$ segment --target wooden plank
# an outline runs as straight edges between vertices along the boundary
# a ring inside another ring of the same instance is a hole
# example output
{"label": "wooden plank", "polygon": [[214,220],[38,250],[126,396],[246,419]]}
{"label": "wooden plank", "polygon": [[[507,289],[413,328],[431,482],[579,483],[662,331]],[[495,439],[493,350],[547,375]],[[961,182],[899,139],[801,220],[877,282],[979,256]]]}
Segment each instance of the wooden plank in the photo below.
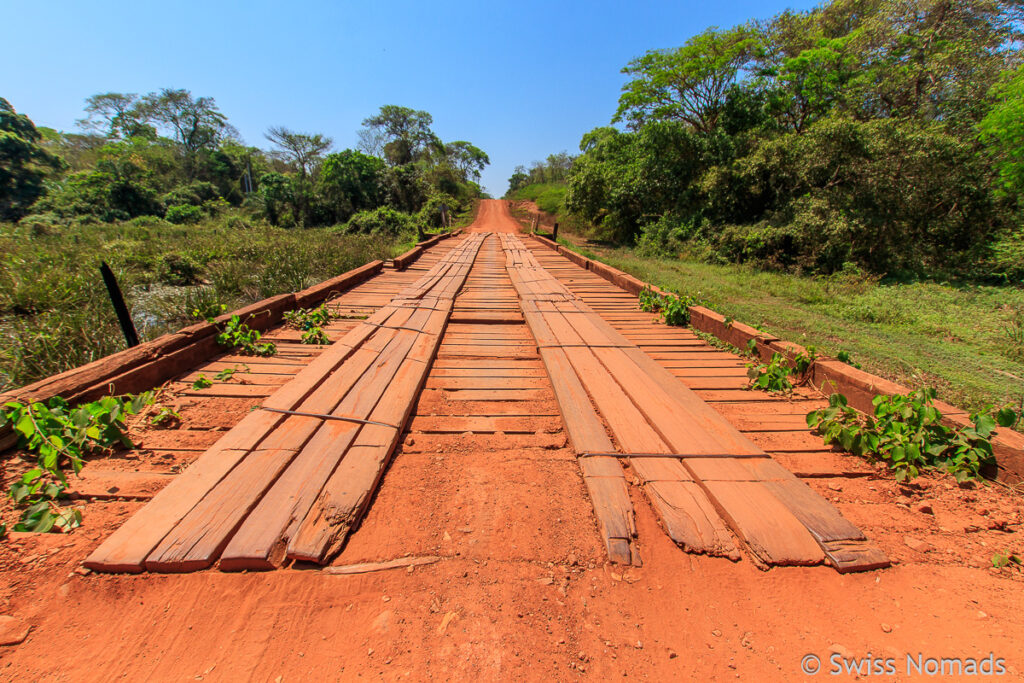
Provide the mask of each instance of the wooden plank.
{"label": "wooden plank", "polygon": [[[293,559],[323,563],[339,551],[351,530],[362,517],[381,478],[402,431],[374,425],[369,425],[361,429],[355,443],[326,483],[302,522],[298,524],[288,544],[287,555]],[[412,409],[413,401],[409,399],[417,394],[426,376],[429,365],[408,358],[391,382],[371,416],[372,420],[404,427]]]}
{"label": "wooden plank", "polygon": [[824,559],[824,553],[816,541],[790,510],[771,493],[764,483],[747,481],[712,481],[703,483],[711,500],[720,514],[743,541],[752,555],[766,565],[811,565],[821,563]]}

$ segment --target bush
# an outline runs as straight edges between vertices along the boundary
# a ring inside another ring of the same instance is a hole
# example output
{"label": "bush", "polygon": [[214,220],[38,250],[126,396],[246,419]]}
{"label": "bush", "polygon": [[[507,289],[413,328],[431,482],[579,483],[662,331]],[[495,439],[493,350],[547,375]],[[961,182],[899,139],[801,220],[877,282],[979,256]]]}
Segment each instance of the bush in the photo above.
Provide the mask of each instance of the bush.
{"label": "bush", "polygon": [[441,213],[440,208],[441,204],[445,204],[448,209],[449,216],[453,221],[455,215],[461,212],[464,208],[458,199],[450,195],[444,194],[434,194],[429,197],[416,216],[418,223],[425,226],[435,228],[441,227]]}
{"label": "bush", "polygon": [[161,282],[176,286],[183,286],[195,284],[198,280],[202,267],[186,254],[168,254],[163,257],[160,270],[159,278]]}
{"label": "bush", "polygon": [[206,202],[219,199],[220,195],[216,186],[209,182],[195,181],[187,185],[178,186],[161,197],[162,204],[166,207],[189,205],[194,206],[201,206]]}
{"label": "bush", "polygon": [[41,213],[39,214],[33,214],[23,217],[19,222],[19,226],[27,230],[33,236],[39,236],[55,234],[64,223],[55,213]]}
{"label": "bush", "polygon": [[416,218],[408,214],[399,212],[389,207],[381,207],[370,211],[365,211],[355,214],[344,227],[344,232],[351,234],[385,235],[391,237],[395,237],[416,232],[417,222]]}
{"label": "bush", "polygon": [[170,223],[179,225],[184,224],[194,224],[199,222],[205,216],[202,208],[198,206],[184,205],[179,206],[172,206],[168,208],[165,215],[165,219]]}

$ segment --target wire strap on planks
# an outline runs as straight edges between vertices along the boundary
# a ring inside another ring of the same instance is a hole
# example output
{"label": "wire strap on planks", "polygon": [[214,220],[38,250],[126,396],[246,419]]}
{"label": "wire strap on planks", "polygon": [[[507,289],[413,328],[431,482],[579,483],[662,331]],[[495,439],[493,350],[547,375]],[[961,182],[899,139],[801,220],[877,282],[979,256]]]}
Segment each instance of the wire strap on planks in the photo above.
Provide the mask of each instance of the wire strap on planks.
{"label": "wire strap on planks", "polygon": [[394,429],[398,431],[402,431],[402,427],[382,422],[362,419],[352,417],[287,410],[261,406],[261,409],[273,412],[289,415],[309,417],[327,420],[334,420],[387,427]]}
{"label": "wire strap on planks", "polygon": [[610,457],[622,459],[635,458],[659,458],[682,459],[713,458],[746,459],[762,459],[770,457],[768,454],[692,454],[688,455],[667,453],[631,453],[609,452],[585,452],[577,454],[577,458],[602,457]]}

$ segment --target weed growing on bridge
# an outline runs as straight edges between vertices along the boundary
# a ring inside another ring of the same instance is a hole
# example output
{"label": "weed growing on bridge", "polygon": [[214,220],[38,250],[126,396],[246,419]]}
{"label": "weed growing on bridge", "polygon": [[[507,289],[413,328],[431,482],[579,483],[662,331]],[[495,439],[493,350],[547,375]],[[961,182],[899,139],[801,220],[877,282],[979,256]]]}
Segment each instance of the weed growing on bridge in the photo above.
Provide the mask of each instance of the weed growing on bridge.
{"label": "weed growing on bridge", "polygon": [[232,315],[225,324],[223,329],[216,335],[216,340],[219,345],[233,349],[237,353],[244,355],[250,355],[267,357],[275,355],[277,351],[276,346],[271,342],[259,342],[262,336],[260,332],[251,328],[247,324],[243,323],[238,315]]}
{"label": "weed growing on bridge", "polygon": [[758,389],[773,393],[791,393],[794,387],[805,384],[809,378],[810,370],[817,356],[816,348],[812,346],[807,348],[806,353],[800,352],[789,363],[782,354],[775,352],[767,363],[760,363],[756,351],[757,343],[755,339],[750,339],[747,345],[747,354],[755,360],[746,364],[750,383],[747,389]]}
{"label": "weed growing on bridge", "polygon": [[325,303],[315,309],[297,309],[284,314],[285,321],[292,327],[303,331],[301,342],[305,344],[327,345],[331,342],[322,327],[328,324],[333,316]]}
{"label": "weed growing on bridge", "polygon": [[57,502],[66,497],[67,482],[64,468],[69,468],[76,474],[80,471],[87,455],[121,445],[129,448],[133,445],[127,434],[126,419],[154,402],[153,391],[134,396],[108,397],[72,408],[64,398],[54,397],[46,402],[6,402],[0,410],[0,429],[10,426],[19,437],[18,446],[37,455],[37,466],[24,473],[11,487],[9,493],[16,506],[22,509],[22,519],[14,526],[14,531],[48,532],[54,530],[66,532],[80,525],[81,515],[79,510],[62,508]]}
{"label": "weed growing on bridge", "polygon": [[993,413],[990,408],[970,416],[973,425],[954,429],[941,423],[942,413],[934,406],[935,390],[930,388],[893,396],[878,395],[873,400],[873,416],[866,416],[849,406],[846,397],[841,394],[832,394],[828,407],[807,414],[807,425],[823,436],[826,444],[835,442],[851,453],[883,461],[893,470],[898,481],[908,481],[918,476],[923,469],[940,469],[952,475],[960,482],[979,478],[982,469],[995,463],[991,441],[997,426],[1012,428],[1020,418],[1014,410],[1006,408]]}

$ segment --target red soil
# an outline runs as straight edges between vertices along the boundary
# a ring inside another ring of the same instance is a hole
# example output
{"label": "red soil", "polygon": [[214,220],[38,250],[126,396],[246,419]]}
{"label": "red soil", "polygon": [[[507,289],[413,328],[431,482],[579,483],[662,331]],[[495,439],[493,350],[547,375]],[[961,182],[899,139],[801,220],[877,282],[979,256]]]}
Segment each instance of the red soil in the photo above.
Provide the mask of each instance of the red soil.
{"label": "red soil", "polygon": [[[639,677],[663,680],[718,677],[776,680],[800,679],[803,655],[816,654],[829,672],[829,656],[894,658],[899,678],[906,678],[906,657],[1003,657],[1009,674],[1019,677],[1024,669],[1019,643],[1024,639],[1024,578],[1019,570],[991,568],[991,556],[1006,549],[1021,552],[1021,498],[995,486],[960,489],[948,478],[924,477],[913,487],[899,487],[888,475],[851,458],[821,451],[851,475],[808,480],[895,560],[892,569],[842,576],[829,567],[758,569],[750,562],[686,555],[667,538],[642,493],[632,488],[643,568],[608,566],[578,466],[557,422],[551,386],[532,360],[500,361],[503,346],[518,348],[526,326],[496,326],[497,336],[453,324],[418,406],[413,426],[385,476],[367,517],[335,565],[430,555],[442,558],[434,564],[355,575],[331,575],[303,566],[262,573],[228,574],[213,570],[184,575],[102,575],[78,572],[79,562],[143,502],[126,499],[83,502],[84,527],[69,535],[21,535],[0,545],[0,611],[32,628],[23,643],[0,648],[0,680],[324,680],[355,679],[561,680]],[[175,463],[193,459],[204,446],[190,430],[228,427],[245,414],[242,399],[219,399],[203,406],[182,406],[183,425],[173,430],[140,429],[153,448],[120,456],[139,463],[131,470],[156,471],[167,452]],[[495,389],[520,376],[524,400],[493,400],[448,389],[448,377],[493,376]],[[443,433],[445,416],[513,415],[500,423],[503,433]],[[480,363],[458,355],[459,336],[491,342],[493,374],[467,372]],[[473,231],[516,230],[500,202],[484,202]],[[466,289],[501,279],[485,258]],[[9,460],[4,463],[7,480],[27,465]],[[806,439],[795,431],[775,449]]]}

